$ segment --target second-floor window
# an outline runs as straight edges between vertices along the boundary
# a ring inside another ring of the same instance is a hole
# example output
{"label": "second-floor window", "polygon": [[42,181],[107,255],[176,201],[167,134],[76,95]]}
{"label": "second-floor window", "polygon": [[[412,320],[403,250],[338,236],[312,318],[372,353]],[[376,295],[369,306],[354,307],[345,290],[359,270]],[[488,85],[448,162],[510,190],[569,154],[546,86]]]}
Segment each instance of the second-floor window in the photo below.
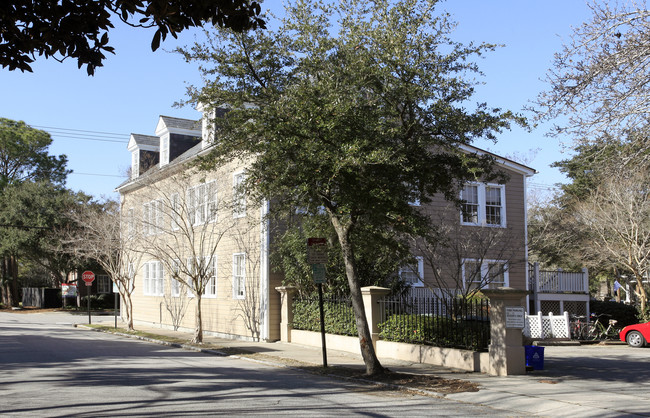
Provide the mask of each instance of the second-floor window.
{"label": "second-floor window", "polygon": [[171,213],[171,224],[172,230],[178,230],[180,227],[181,212],[180,197],[179,193],[174,193],[171,197],[171,205],[170,209]]}
{"label": "second-floor window", "polygon": [[246,198],[244,190],[245,173],[235,173],[233,179],[233,217],[237,218],[246,216]]}
{"label": "second-floor window", "polygon": [[136,229],[135,223],[134,210],[133,208],[129,208],[127,212],[127,225],[128,225],[127,229],[128,233],[128,237],[132,237],[135,235]]}
{"label": "second-floor window", "polygon": [[212,222],[216,220],[217,214],[217,199],[216,182],[212,181],[213,182],[202,183],[196,186],[189,188],[187,192],[189,217],[191,225],[199,225],[208,222]]}
{"label": "second-floor window", "polygon": [[164,219],[163,202],[159,200],[154,200],[143,205],[143,235],[154,235],[162,232],[164,225]]}
{"label": "second-floor window", "polygon": [[461,209],[461,223],[465,225],[494,226],[503,227],[506,225],[505,218],[505,186],[496,184],[470,183],[465,185],[461,193],[462,204]]}

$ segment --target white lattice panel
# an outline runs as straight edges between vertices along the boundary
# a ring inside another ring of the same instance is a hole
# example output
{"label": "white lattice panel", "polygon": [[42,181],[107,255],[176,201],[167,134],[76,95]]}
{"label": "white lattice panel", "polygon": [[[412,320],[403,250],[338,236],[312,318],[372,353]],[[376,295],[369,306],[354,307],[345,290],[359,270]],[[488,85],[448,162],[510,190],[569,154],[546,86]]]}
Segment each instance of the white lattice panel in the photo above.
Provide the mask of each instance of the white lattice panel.
{"label": "white lattice panel", "polygon": [[549,316],[543,316],[541,312],[536,315],[525,315],[525,326],[523,332],[525,336],[535,339],[558,338],[570,338],[569,325],[569,317],[567,312],[562,316],[555,316],[549,313]]}

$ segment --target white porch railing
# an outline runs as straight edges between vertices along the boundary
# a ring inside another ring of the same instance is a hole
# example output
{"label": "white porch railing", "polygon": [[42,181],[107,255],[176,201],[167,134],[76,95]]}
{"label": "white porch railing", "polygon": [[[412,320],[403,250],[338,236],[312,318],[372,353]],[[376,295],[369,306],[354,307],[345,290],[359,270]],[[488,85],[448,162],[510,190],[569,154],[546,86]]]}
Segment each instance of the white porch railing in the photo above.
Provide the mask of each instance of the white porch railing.
{"label": "white porch railing", "polygon": [[536,315],[525,315],[525,325],[523,330],[523,334],[528,337],[535,339],[560,338],[570,338],[570,325],[568,312],[566,312],[562,315],[553,315],[550,311],[548,316],[543,316],[541,311]]}
{"label": "white porch railing", "polygon": [[531,289],[536,293],[563,293],[565,292],[589,294],[589,287],[588,272],[585,267],[579,272],[566,272],[559,269],[556,271],[543,271],[539,269],[538,263],[535,263],[530,270]]}

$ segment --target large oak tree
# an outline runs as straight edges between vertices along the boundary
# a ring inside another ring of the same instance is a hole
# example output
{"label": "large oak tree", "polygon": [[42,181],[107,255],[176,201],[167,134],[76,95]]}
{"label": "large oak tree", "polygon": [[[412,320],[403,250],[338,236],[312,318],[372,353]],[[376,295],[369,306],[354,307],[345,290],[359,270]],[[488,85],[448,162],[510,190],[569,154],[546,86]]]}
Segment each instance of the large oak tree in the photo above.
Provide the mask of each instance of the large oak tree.
{"label": "large oak tree", "polygon": [[[511,113],[470,102],[478,69],[472,59],[494,48],[489,44],[460,44],[448,38],[454,24],[435,9],[437,1],[376,1],[346,0],[329,4],[308,0],[300,0],[287,4],[285,17],[272,25],[274,31],[239,34],[224,30],[210,32],[208,42],[183,50],[186,59],[200,61],[207,84],[191,91],[193,101],[208,107],[228,105],[231,111],[218,121],[213,152],[202,164],[207,170],[230,160],[250,161],[245,185],[252,199],[263,200],[275,197],[273,209],[326,215],[333,228],[340,247],[357,326],[361,350],[368,375],[384,372],[375,354],[364,311],[358,255],[360,245],[375,245],[383,240],[387,229],[398,235],[407,232],[424,232],[429,222],[411,202],[418,200],[425,205],[436,192],[455,199],[460,181],[482,176],[489,167],[489,161],[460,150],[477,137],[494,138],[495,132],[507,127],[512,117]],[[358,239],[361,232],[366,240]]]}

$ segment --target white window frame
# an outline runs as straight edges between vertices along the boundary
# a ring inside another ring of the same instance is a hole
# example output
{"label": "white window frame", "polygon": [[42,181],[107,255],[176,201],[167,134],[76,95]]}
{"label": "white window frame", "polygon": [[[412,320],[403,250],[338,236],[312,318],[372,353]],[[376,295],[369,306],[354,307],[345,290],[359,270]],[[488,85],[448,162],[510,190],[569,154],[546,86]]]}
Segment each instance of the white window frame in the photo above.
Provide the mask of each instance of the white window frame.
{"label": "white window frame", "polygon": [[209,277],[206,282],[204,286],[204,290],[203,297],[210,298],[217,298],[217,256],[215,255],[212,257],[204,257],[204,263],[206,263],[206,267]]}
{"label": "white window frame", "polygon": [[218,211],[218,206],[217,185],[216,181],[211,181],[206,184],[206,194],[207,192],[206,201],[206,217],[207,221],[212,223],[217,221]]}
{"label": "white window frame", "polygon": [[[465,215],[468,213],[463,209],[460,210],[460,221],[462,225],[494,227],[506,227],[506,206],[505,185],[487,183],[470,182],[465,184],[465,186],[461,192],[461,200],[464,200],[465,189],[468,187],[476,187],[477,193],[477,202],[470,202],[476,205],[477,208],[476,219],[472,221],[467,221]],[[499,190],[500,201],[499,212],[500,223],[488,223],[489,217],[487,214],[488,208],[486,198],[488,191],[494,189]],[[466,202],[461,204],[465,206]]]}
{"label": "white window frame", "polygon": [[186,293],[188,297],[193,298],[195,297],[194,284],[194,280],[193,276],[196,265],[193,257],[187,257],[186,260],[186,264],[187,272],[189,273],[186,279],[187,289]]}
{"label": "white window frame", "polygon": [[[467,258],[462,260],[462,269],[463,287],[466,289],[473,284],[476,285],[484,285],[480,289],[499,287],[503,286],[508,288],[509,284],[509,269],[510,267],[508,262],[504,260],[496,260],[488,259],[480,260]],[[498,282],[496,283],[487,279],[490,273],[490,267],[495,264],[504,265],[503,278],[503,282]],[[469,263],[480,264],[480,277],[473,280],[468,280],[468,273],[465,266]]]}
{"label": "white window frame", "polygon": [[146,296],[164,296],[164,270],[162,262],[155,260],[144,263],[143,288],[143,294]]}
{"label": "white window frame", "polygon": [[135,220],[134,209],[130,207],[127,211],[127,233],[129,238],[131,238],[136,235],[135,234]]}
{"label": "white window frame", "polygon": [[246,176],[244,172],[237,172],[233,174],[233,218],[241,218],[246,216],[246,207],[247,205],[245,193],[242,189]]}
{"label": "white window frame", "polygon": [[181,283],[180,281],[174,278],[174,276],[180,273],[180,260],[172,260],[172,268],[173,270],[171,275],[170,273],[170,293],[172,297],[180,297]]}
{"label": "white window frame", "polygon": [[[424,261],[422,256],[416,256],[415,260],[417,264],[417,272],[414,271],[413,266],[405,266],[399,269],[398,273],[400,278],[403,282],[410,283],[412,287],[424,287]],[[409,279],[405,279],[403,276],[407,274],[411,274],[416,272],[418,276],[418,281],[414,282]]]}
{"label": "white window frame", "polygon": [[163,202],[160,200],[153,200],[143,204],[143,236],[160,234],[164,228],[164,215]]}
{"label": "white window frame", "polygon": [[163,166],[169,164],[170,154],[170,135],[168,134],[161,137],[160,142],[160,157],[159,166]]}
{"label": "white window frame", "polygon": [[180,213],[181,209],[180,202],[180,197],[179,193],[173,193],[171,196],[171,206],[170,210],[171,224],[171,229],[175,231],[176,230],[180,229],[180,220],[181,218]]}
{"label": "white window frame", "polygon": [[136,149],[136,150],[132,152],[132,157],[131,178],[133,179],[138,177],[139,175],[139,153],[140,151]]}
{"label": "white window frame", "polygon": [[233,299],[245,299],[246,295],[246,253],[234,253],[233,256]]}
{"label": "white window frame", "polygon": [[191,225],[200,225],[206,222],[212,222],[216,221],[217,193],[216,181],[208,181],[210,182],[201,183],[195,186],[188,188],[187,193],[189,218]]}

